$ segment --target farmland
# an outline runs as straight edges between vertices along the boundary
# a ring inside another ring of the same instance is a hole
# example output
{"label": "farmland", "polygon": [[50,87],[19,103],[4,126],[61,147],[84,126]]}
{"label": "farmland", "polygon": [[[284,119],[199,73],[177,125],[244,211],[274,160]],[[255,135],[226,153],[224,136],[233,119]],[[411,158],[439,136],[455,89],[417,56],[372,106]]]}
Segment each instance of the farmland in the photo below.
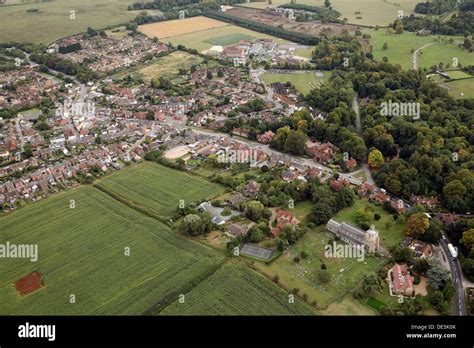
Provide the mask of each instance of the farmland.
{"label": "farmland", "polygon": [[[392,22],[396,19],[399,10],[403,11],[406,16],[412,14],[415,6],[418,0],[400,0],[396,1],[392,0],[363,0],[359,1],[343,0],[331,0],[332,7],[341,13],[340,19],[347,18],[349,23],[370,26],[368,25],[376,26],[374,25],[385,26]],[[253,8],[258,8],[263,9],[269,6],[274,7],[289,3],[289,0],[272,0],[272,5],[268,5],[268,1],[256,2],[242,4],[242,6]],[[315,6],[324,6],[324,0],[299,0],[298,4],[305,4]],[[360,14],[354,13],[360,11]],[[355,17],[363,17],[360,19]]]}
{"label": "farmland", "polygon": [[241,264],[227,264],[185,295],[184,304],[177,301],[163,310],[160,314],[165,315],[315,315],[314,311],[297,298],[294,303],[289,303],[288,294],[269,280]]}
{"label": "farmland", "polygon": [[238,26],[230,25],[222,26],[204,30],[192,32],[177,36],[170,37],[164,40],[165,43],[170,42],[175,46],[179,44],[183,45],[186,47],[195,49],[201,52],[202,51],[210,49],[214,44],[210,43],[210,41],[223,38],[229,35],[242,35],[247,37],[260,38],[260,39],[267,38],[273,39],[278,44],[287,44],[289,41],[281,39],[268,35],[243,28]]}
{"label": "farmland", "polygon": [[202,178],[168,168],[157,164],[149,163],[144,163],[114,174],[100,181],[99,185],[109,191],[138,206],[143,207],[163,218],[170,218],[179,205],[180,200],[184,200],[186,206],[192,202],[199,202],[209,197],[217,195],[223,192],[223,188],[216,184],[211,183]]}
{"label": "farmland", "polygon": [[250,35],[246,35],[239,33],[232,33],[234,34],[229,34],[219,37],[214,37],[207,40],[205,41],[213,45],[227,46],[230,45],[237,43],[242,40],[251,40],[255,39],[255,37]]}
{"label": "farmland", "polygon": [[[431,45],[422,49],[418,59],[418,66],[422,68],[428,68],[441,62],[452,64],[453,58],[457,56],[459,63],[464,64],[474,57],[472,53],[469,53],[458,48],[456,43],[451,44],[437,41],[438,36],[417,36],[415,33],[405,32],[401,34],[388,33],[385,29],[377,30],[364,30],[363,32],[371,35],[370,42],[372,46],[375,59],[380,60],[386,56],[391,64],[399,64],[405,69],[412,69],[413,51],[426,45]],[[452,38],[457,41],[461,38],[454,36],[450,37],[441,36],[441,38]],[[388,48],[383,51],[383,44],[387,42]]]}
{"label": "farmland", "polygon": [[291,73],[287,74],[273,73],[266,73],[262,76],[265,83],[268,85],[275,82],[280,82],[282,83],[291,82],[300,93],[306,94],[312,89],[318,87],[322,83],[329,79],[330,74],[326,72],[324,77],[317,77],[314,71],[304,72],[300,71],[300,72]]}
{"label": "farmland", "polygon": [[[32,262],[28,259],[3,259],[0,263],[0,315],[119,315],[142,314],[158,305],[171,303],[182,292],[186,292],[201,280],[205,278],[219,266],[221,259],[215,251],[190,241],[170,231],[168,227],[131,209],[92,187],[87,186],[61,193],[0,218],[0,236],[2,241],[19,244],[38,244],[38,262]],[[14,283],[32,272],[39,272],[45,286],[22,298],[15,290]],[[75,298],[75,303],[71,303],[72,294]]]}
{"label": "farmland", "polygon": [[229,25],[227,23],[201,16],[197,16],[180,20],[181,19],[162,22],[146,24],[139,27],[139,31],[150,37],[157,37],[161,40],[190,33],[192,33],[225,26]]}
{"label": "farmland", "polygon": [[[0,6],[0,20],[2,24],[2,29],[0,32],[0,41],[21,41],[39,43],[48,43],[63,37],[84,31],[89,27],[102,28],[127,22],[134,18],[135,14],[127,12],[127,6],[133,2],[133,0],[104,0],[99,2],[95,0],[57,0],[55,1],[38,3],[22,4],[7,6]],[[37,12],[25,12],[32,8],[40,10]],[[70,18],[71,12],[69,11],[74,11],[74,19]]]}

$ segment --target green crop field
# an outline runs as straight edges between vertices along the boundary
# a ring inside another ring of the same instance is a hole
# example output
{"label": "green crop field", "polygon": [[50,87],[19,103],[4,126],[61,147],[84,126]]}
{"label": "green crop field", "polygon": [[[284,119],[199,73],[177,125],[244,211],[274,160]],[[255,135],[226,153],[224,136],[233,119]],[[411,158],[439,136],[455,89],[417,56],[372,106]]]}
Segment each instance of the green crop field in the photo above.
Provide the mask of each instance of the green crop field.
{"label": "green crop field", "polygon": [[[424,68],[428,68],[434,65],[438,65],[440,62],[452,64],[454,57],[458,58],[459,63],[464,64],[474,59],[474,54],[468,52],[459,48],[456,43],[438,42],[438,36],[418,36],[414,33],[408,32],[401,34],[388,33],[386,29],[382,29],[376,30],[367,29],[362,33],[371,34],[371,38],[370,42],[372,46],[374,58],[380,61],[383,57],[387,57],[390,63],[399,64],[405,69],[411,69],[413,66],[413,51],[426,45],[430,45],[422,49],[418,56],[418,67]],[[459,36],[439,36],[443,39],[449,40],[451,38],[457,42],[461,39]],[[383,50],[384,43],[387,43],[389,49]]]}
{"label": "green crop field", "polygon": [[289,294],[261,275],[241,264],[226,264],[215,273],[185,295],[184,304],[177,301],[164,309],[160,314],[165,315],[315,315],[314,310],[296,298],[294,303],[289,303]]}
{"label": "green crop field", "polygon": [[320,84],[328,80],[331,74],[330,72],[323,72],[325,77],[316,77],[314,71],[306,72],[298,72],[286,74],[268,73],[263,74],[262,78],[267,85],[276,82],[286,83],[287,82],[291,82],[300,93],[307,94],[311,89],[319,87]]}
{"label": "green crop field", "polygon": [[184,200],[185,206],[193,202],[199,202],[213,196],[215,196],[223,192],[224,188],[216,184],[211,183],[203,178],[175,170],[153,163],[144,163],[119,172],[100,180],[99,185],[107,190],[119,195],[123,198],[149,210],[163,218],[170,218],[179,205],[180,200]]}
{"label": "green crop field", "polygon": [[[136,14],[132,13],[126,11],[128,5],[134,2],[134,0],[57,0],[48,2],[23,4],[7,6],[0,6],[0,21],[2,29],[0,32],[0,42],[13,41],[21,41],[39,43],[48,43],[63,37],[84,31],[90,26],[96,29],[127,22],[135,18]],[[29,9],[38,9],[38,12],[25,12]],[[71,20],[71,11],[74,11],[75,18]]]}
{"label": "green crop field", "polygon": [[[385,26],[397,19],[398,11],[402,11],[405,16],[409,15],[414,12],[414,7],[420,0],[335,0],[331,0],[332,7],[341,13],[340,19],[347,18],[349,23],[364,25],[373,25]],[[276,7],[285,4],[290,3],[290,0],[273,0],[270,6],[267,1],[245,3],[240,6],[256,8]],[[298,0],[297,3],[315,6],[324,6],[324,0]],[[360,11],[360,15],[355,13]]]}
{"label": "green crop field", "polygon": [[287,44],[289,41],[281,39],[265,34],[246,29],[238,26],[230,25],[192,32],[164,39],[164,43],[170,42],[175,46],[179,44],[189,48],[193,48],[201,52],[202,51],[210,49],[214,44],[209,43],[209,41],[231,35],[242,35],[261,39],[264,38],[269,38],[274,40],[278,44]]}
{"label": "green crop field", "polygon": [[[0,315],[138,315],[174,301],[180,294],[188,291],[217,268],[222,260],[216,251],[193,242],[171,231],[167,226],[128,207],[90,186],[86,186],[75,190],[70,190],[0,217],[0,243],[38,244],[38,262],[32,262],[28,259],[5,258],[0,260]],[[21,297],[15,289],[14,282],[35,270],[41,273],[45,286],[31,294]],[[75,303],[70,303],[71,295],[75,295]],[[71,208],[71,202],[76,206]]]}
{"label": "green crop field", "polygon": [[255,37],[250,35],[247,35],[239,33],[233,33],[218,37],[214,37],[207,40],[205,41],[213,45],[227,46],[230,45],[237,43],[242,40],[251,40],[255,39]]}

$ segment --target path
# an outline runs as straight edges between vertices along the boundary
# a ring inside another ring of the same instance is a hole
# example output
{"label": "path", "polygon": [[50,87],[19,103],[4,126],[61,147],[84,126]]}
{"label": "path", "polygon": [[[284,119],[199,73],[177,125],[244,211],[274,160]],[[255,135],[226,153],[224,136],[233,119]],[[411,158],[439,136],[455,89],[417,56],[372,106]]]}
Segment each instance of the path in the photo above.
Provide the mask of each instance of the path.
{"label": "path", "polygon": [[418,67],[417,62],[418,54],[421,50],[437,43],[429,43],[417,49],[413,52],[413,60],[412,62],[414,71],[415,69],[416,71]]}

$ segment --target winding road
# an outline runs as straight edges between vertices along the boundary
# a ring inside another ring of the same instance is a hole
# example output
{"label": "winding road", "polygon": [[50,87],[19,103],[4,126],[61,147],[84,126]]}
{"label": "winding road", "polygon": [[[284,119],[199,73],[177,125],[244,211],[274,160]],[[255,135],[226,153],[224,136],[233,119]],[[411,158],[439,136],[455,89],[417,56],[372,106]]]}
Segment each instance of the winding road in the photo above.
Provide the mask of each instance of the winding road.
{"label": "winding road", "polygon": [[412,60],[413,69],[416,70],[418,69],[417,58],[418,60],[418,54],[421,50],[437,43],[429,43],[417,49],[413,52],[413,62]]}

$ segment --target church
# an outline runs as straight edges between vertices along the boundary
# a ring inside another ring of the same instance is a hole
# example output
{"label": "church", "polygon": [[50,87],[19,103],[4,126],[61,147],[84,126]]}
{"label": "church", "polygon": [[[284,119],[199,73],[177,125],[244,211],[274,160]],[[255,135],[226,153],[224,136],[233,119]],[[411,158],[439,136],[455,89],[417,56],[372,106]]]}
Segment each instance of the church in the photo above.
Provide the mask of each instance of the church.
{"label": "church", "polygon": [[340,223],[332,219],[330,219],[326,225],[326,229],[337,236],[341,240],[349,244],[356,245],[364,245],[366,251],[370,253],[379,252],[379,234],[373,225],[366,231],[360,229],[344,222]]}

